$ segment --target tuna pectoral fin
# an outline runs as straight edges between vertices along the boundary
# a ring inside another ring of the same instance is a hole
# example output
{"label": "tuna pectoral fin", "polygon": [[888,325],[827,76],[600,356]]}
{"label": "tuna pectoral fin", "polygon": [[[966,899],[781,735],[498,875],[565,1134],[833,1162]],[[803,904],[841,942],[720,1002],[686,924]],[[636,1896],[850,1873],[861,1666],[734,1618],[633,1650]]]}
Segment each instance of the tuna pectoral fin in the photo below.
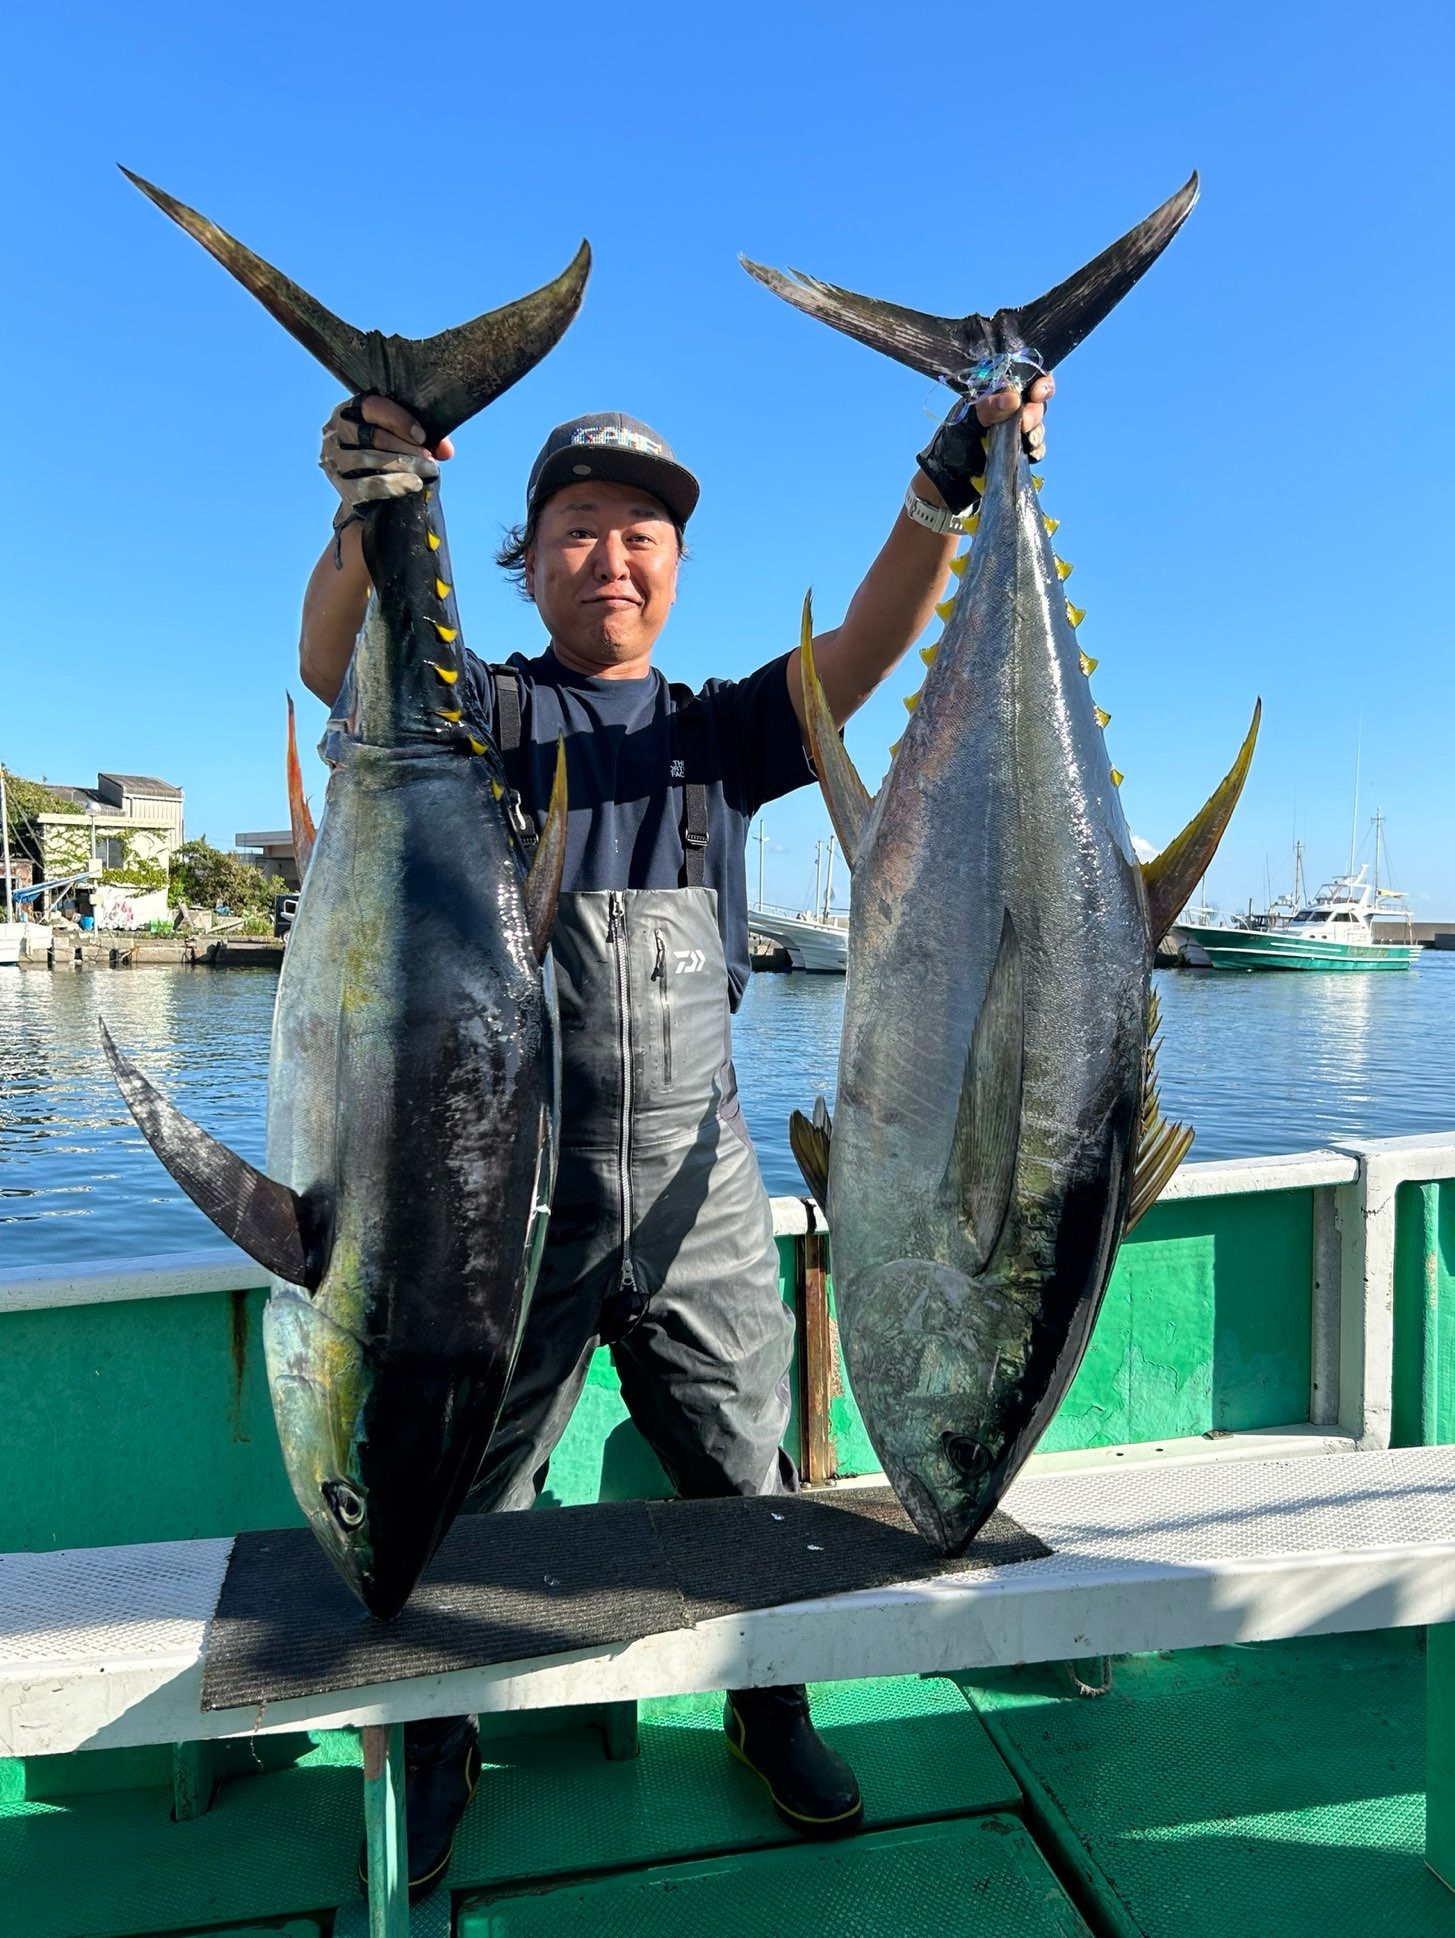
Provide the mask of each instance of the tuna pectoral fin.
{"label": "tuna pectoral fin", "polygon": [[1132,1229],[1165,1187],[1194,1142],[1193,1128],[1168,1122],[1161,1117],[1156,1071],[1157,1041],[1161,1013],[1155,991],[1150,998],[1149,1033],[1145,1060],[1141,1115],[1135,1149],[1126,1230]]}
{"label": "tuna pectoral fin", "polygon": [[555,280],[516,302],[427,339],[416,340],[358,330],[323,307],[313,297],[200,214],[123,167],[128,179],[192,236],[244,285],[290,333],[352,392],[376,392],[396,399],[414,412],[432,444],[475,414],[519,379],[553,347],[578,311],[590,266],[590,252],[584,241],[572,263]]}
{"label": "tuna pectoral fin", "polygon": [[300,884],[306,875],[316,835],[316,830],[305,797],[296,740],[294,705],[290,693],[287,697],[288,723],[287,756],[287,786],[294,856]]}
{"label": "tuna pectoral fin", "polygon": [[813,764],[847,864],[852,869],[861,846],[863,833],[872,809],[872,799],[844,747],[814,663],[811,592],[805,596],[801,623],[800,670],[806,727]]}
{"label": "tuna pectoral fin", "polygon": [[966,371],[987,355],[1033,348],[1045,369],[1057,366],[1113,308],[1157,258],[1190,212],[1199,192],[1196,173],[1175,195],[1081,270],[1033,302],[1016,309],[951,318],[914,311],[824,283],[795,270],[786,274],[740,258],[748,272],[787,302],[918,371],[961,387]]}
{"label": "tuna pectoral fin", "polygon": [[1024,1022],[1023,960],[1014,924],[1008,909],[1004,916],[998,952],[967,1056],[945,1185],[957,1203],[972,1246],[971,1275],[981,1272],[993,1254],[1003,1228],[1013,1189],[1023,1105]]}
{"label": "tuna pectoral fin", "polygon": [[289,1188],[274,1181],[199,1128],[162,1097],[129,1059],[118,1051],[104,1021],[100,1025],[104,1050],[121,1093],[152,1149],[180,1187],[220,1230],[269,1272],[290,1283],[314,1290],[322,1279],[321,1251],[306,1202]]}
{"label": "tuna pectoral fin", "polygon": [[827,1216],[832,1123],[824,1098],[820,1096],[816,1101],[811,1123],[801,1112],[793,1111],[789,1121],[790,1145],[801,1172],[816,1202]]}
{"label": "tuna pectoral fin", "polygon": [[1261,718],[1261,698],[1256,704],[1249,729],[1233,767],[1191,823],[1153,860],[1142,865],[1148,907],[1150,938],[1154,946],[1161,941],[1205,873],[1231,817],[1248,774]]}
{"label": "tuna pectoral fin", "polygon": [[557,907],[565,857],[567,830],[567,778],[563,739],[558,738],[557,758],[546,820],[538,840],[524,887],[524,897],[533,947],[538,961],[543,961],[548,949]]}

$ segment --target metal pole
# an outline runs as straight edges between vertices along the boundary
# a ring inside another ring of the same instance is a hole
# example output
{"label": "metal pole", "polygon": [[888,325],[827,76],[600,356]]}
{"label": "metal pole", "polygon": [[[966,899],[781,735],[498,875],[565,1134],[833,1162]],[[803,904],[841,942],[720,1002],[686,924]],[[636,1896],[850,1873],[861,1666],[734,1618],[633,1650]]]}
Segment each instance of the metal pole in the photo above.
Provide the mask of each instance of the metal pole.
{"label": "metal pole", "polygon": [[827,843],[828,858],[823,901],[821,913],[822,919],[827,921],[832,891],[832,871],[837,839],[831,834]]}
{"label": "metal pole", "polygon": [[14,921],[11,878],[11,859],[8,835],[8,806],[4,765],[0,763],[0,841],[3,845],[3,861],[5,880],[5,907],[7,923]]}
{"label": "metal pole", "polygon": [[758,905],[760,909],[764,906],[764,852],[766,840],[766,833],[764,824],[760,818],[756,840],[759,847],[758,878]]}
{"label": "metal pole", "polygon": [[368,1862],[369,1938],[407,1938],[410,1930],[404,1802],[403,1730],[401,1724],[362,1727],[366,1839]]}
{"label": "metal pole", "polygon": [[813,906],[816,913],[818,907],[821,885],[821,868],[823,843],[820,839],[816,844],[815,853],[815,885]]}
{"label": "metal pole", "polygon": [[1351,843],[1348,876],[1353,877],[1355,867],[1358,815],[1358,805],[1361,757],[1362,753],[1362,726],[1356,744],[1356,764],[1354,786],[1354,802],[1351,826]]}

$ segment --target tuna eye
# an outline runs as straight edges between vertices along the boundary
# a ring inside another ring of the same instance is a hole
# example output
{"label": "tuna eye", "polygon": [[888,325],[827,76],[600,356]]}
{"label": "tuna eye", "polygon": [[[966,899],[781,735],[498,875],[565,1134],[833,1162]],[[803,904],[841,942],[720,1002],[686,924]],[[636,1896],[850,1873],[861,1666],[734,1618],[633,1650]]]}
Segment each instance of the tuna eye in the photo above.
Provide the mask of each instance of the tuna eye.
{"label": "tuna eye", "polygon": [[947,1433],[942,1436],[941,1446],[945,1456],[963,1479],[972,1481],[983,1477],[993,1464],[990,1452],[983,1444],[968,1436]]}
{"label": "tuna eye", "polygon": [[365,1505],[363,1499],[349,1483],[338,1478],[323,1482],[321,1491],[327,1507],[344,1531],[352,1531],[361,1526],[365,1518]]}

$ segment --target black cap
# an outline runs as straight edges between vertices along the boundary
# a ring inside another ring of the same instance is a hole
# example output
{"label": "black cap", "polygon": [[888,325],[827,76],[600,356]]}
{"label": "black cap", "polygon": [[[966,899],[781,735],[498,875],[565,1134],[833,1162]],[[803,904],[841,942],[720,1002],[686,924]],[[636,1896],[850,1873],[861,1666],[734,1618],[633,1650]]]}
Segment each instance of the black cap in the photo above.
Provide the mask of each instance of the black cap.
{"label": "black cap", "polygon": [[640,487],[662,502],[680,525],[685,526],[699,498],[698,479],[676,460],[670,446],[645,423],[616,411],[589,414],[556,426],[549,435],[530,472],[527,487],[527,514],[534,512],[549,496],[579,480],[590,478]]}

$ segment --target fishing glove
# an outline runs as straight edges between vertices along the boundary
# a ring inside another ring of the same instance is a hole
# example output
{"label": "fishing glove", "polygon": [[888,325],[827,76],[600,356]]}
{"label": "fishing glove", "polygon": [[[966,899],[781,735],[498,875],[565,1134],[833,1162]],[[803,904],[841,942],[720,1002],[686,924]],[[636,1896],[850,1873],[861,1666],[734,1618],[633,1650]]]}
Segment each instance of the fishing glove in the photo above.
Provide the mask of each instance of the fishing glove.
{"label": "fishing glove", "polygon": [[[978,421],[974,399],[959,396],[926,449],[918,455],[917,463],[951,510],[959,514],[973,510],[982,495],[973,480],[983,478],[986,460],[986,428]],[[1044,426],[1040,424],[1022,436],[1022,446],[1030,463],[1041,463],[1045,454]]]}
{"label": "fishing glove", "polygon": [[369,503],[408,495],[439,479],[439,465],[424,448],[396,449],[401,441],[361,420],[360,398],[354,397],[339,405],[323,428],[320,466],[343,502],[333,524],[336,533],[360,516],[361,508]]}

